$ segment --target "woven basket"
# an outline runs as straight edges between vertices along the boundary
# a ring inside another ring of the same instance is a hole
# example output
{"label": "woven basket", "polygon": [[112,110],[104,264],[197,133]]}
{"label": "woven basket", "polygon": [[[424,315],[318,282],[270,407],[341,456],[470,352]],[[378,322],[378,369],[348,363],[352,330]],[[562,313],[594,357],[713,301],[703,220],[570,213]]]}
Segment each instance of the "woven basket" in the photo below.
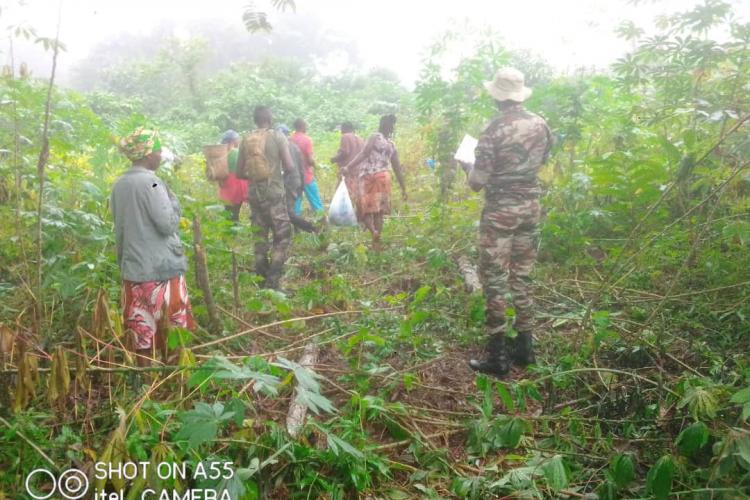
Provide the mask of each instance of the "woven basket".
{"label": "woven basket", "polygon": [[229,173],[228,159],[229,149],[229,144],[220,144],[218,145],[208,145],[203,147],[203,151],[206,161],[206,176],[209,181],[222,181],[228,177]]}

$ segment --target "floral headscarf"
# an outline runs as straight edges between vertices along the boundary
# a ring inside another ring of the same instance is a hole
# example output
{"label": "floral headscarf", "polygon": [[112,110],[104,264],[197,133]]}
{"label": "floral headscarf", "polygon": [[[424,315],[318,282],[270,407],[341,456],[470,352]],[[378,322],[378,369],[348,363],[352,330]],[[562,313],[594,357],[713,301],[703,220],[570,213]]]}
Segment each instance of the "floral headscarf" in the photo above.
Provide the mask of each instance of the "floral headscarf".
{"label": "floral headscarf", "polygon": [[122,138],[119,142],[119,149],[129,160],[134,162],[143,158],[151,153],[161,151],[161,144],[159,135],[157,131],[140,127],[129,135]]}

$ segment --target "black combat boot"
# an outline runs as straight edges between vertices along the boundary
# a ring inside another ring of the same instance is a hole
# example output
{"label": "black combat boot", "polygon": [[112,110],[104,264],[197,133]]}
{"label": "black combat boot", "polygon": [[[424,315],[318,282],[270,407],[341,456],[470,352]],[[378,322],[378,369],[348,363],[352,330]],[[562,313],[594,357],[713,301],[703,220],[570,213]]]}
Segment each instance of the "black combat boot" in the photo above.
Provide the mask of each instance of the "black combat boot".
{"label": "black combat boot", "polygon": [[275,290],[283,293],[287,293],[281,288],[282,269],[280,269],[272,263],[266,275],[265,281],[263,285],[263,288]]}
{"label": "black combat boot", "polygon": [[265,284],[268,279],[269,268],[268,259],[258,259],[256,256],[255,273],[261,279],[259,283],[261,287],[265,287]]}
{"label": "black combat boot", "polygon": [[489,339],[487,347],[487,358],[483,360],[470,359],[469,364],[473,370],[499,377],[506,375],[510,370],[510,362],[508,356],[505,336],[502,334],[493,334]]}
{"label": "black combat boot", "polygon": [[531,332],[523,332],[518,334],[517,338],[515,340],[515,345],[512,351],[512,357],[514,362],[519,365],[524,367],[528,365],[536,363],[535,355],[533,351],[533,337]]}

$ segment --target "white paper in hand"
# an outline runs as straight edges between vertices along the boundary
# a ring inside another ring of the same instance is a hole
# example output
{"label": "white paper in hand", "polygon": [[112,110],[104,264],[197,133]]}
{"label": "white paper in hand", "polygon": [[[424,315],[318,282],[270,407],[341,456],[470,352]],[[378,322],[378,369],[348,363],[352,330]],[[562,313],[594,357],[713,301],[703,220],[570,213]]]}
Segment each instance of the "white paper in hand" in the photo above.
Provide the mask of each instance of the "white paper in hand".
{"label": "white paper in hand", "polygon": [[478,143],[478,140],[466,133],[454,156],[454,159],[460,162],[471,164],[475,164],[475,155],[474,153]]}

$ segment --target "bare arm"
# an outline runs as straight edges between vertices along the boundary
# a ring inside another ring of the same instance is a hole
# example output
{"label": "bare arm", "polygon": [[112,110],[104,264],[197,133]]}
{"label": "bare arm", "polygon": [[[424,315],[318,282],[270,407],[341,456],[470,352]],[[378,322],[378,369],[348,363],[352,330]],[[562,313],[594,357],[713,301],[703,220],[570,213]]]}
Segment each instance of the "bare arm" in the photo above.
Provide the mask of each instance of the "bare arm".
{"label": "bare arm", "polygon": [[347,165],[340,163],[347,158],[351,159],[354,146],[352,138],[348,136],[342,136],[339,149],[336,155],[331,159],[332,163],[338,164],[341,169]]}
{"label": "bare arm", "polygon": [[[337,154],[331,158],[331,162],[337,164],[347,156],[348,152],[348,148],[346,146],[349,144],[342,137],[340,144]],[[345,165],[340,165],[340,167],[345,167]]]}
{"label": "bare arm", "polygon": [[369,137],[365,145],[362,149],[347,165],[342,168],[342,174],[346,176],[350,168],[352,169],[358,166],[369,154],[373,147],[374,141],[374,135]]}
{"label": "bare arm", "polygon": [[404,174],[402,165],[401,165],[397,150],[394,149],[394,152],[391,158],[391,165],[399,183],[403,198],[406,202],[407,196]]}

